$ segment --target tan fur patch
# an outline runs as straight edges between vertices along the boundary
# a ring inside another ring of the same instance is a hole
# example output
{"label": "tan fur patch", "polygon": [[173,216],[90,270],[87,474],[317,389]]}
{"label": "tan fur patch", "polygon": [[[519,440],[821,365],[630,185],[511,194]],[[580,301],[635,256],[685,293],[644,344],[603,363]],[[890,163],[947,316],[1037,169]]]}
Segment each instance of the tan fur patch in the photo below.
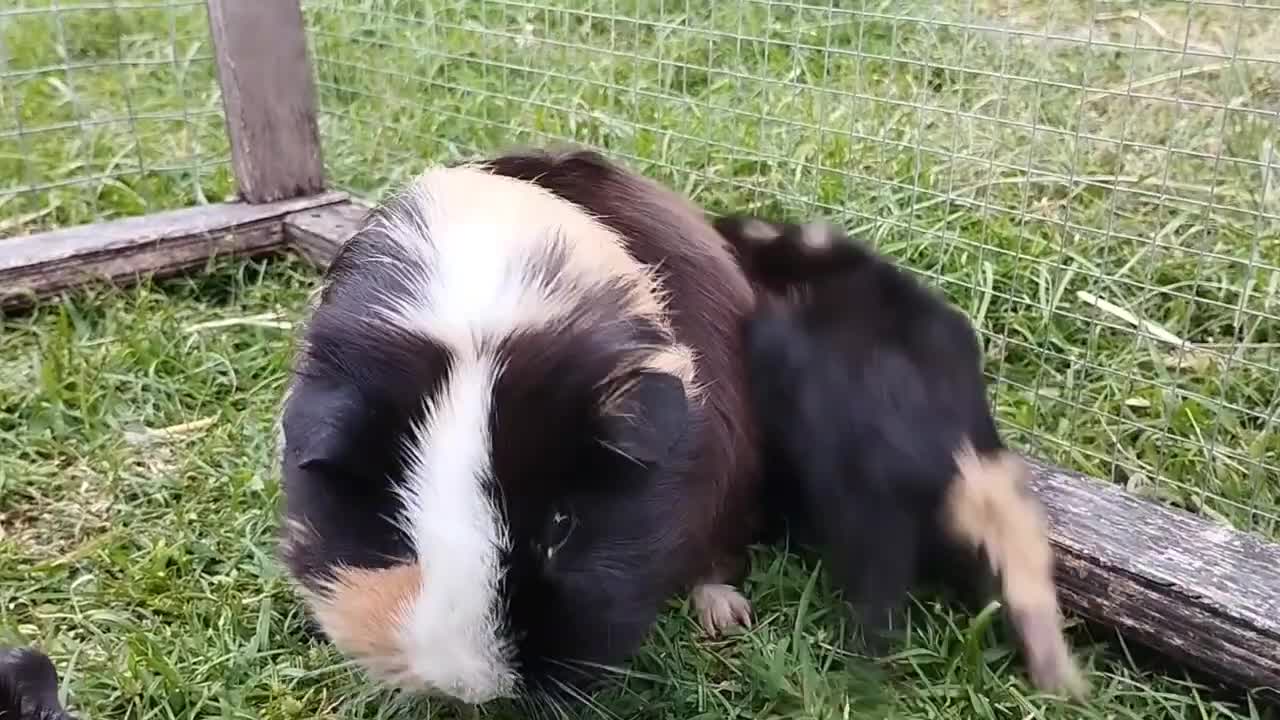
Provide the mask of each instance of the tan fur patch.
{"label": "tan fur patch", "polygon": [[305,593],[317,620],[327,635],[341,651],[360,660],[375,674],[387,678],[395,678],[407,674],[409,666],[400,638],[407,613],[421,589],[422,575],[420,566],[415,563],[374,569],[370,568],[340,567],[335,571],[333,579],[323,591]]}
{"label": "tan fur patch", "polygon": [[1054,557],[1048,538],[1047,520],[1041,506],[1028,492],[1029,467],[1016,454],[1007,451],[993,457],[980,457],[967,443],[954,453],[958,471],[946,497],[944,515],[949,528],[957,539],[984,551],[1001,581],[1002,593],[1027,655],[1033,681],[1044,690],[1063,692],[1078,699],[1088,692],[1085,681],[1071,656],[1062,629],[1053,571]]}
{"label": "tan fur patch", "polygon": [[693,349],[685,345],[676,343],[669,347],[658,348],[641,359],[617,367],[604,382],[608,389],[608,394],[603,397],[600,406],[603,413],[612,414],[620,412],[619,404],[632,388],[632,382],[617,382],[635,371],[659,372],[673,376],[680,380],[684,389],[685,396],[690,403],[702,403],[705,399],[705,389],[699,382],[696,374],[695,355]]}
{"label": "tan fur patch", "polygon": [[686,392],[691,398],[700,394],[701,389],[697,383],[695,354],[691,347],[681,344],[675,344],[670,347],[661,349],[648,357],[643,365],[648,369],[672,375],[678,378],[684,383]]}
{"label": "tan fur patch", "polygon": [[765,244],[777,240],[781,235],[780,231],[773,225],[756,218],[749,218],[743,222],[740,231],[742,236],[749,242],[756,244]]}
{"label": "tan fur patch", "polygon": [[801,241],[810,250],[822,250],[829,249],[833,244],[833,239],[837,231],[831,224],[821,221],[814,221],[804,225],[801,230]]}

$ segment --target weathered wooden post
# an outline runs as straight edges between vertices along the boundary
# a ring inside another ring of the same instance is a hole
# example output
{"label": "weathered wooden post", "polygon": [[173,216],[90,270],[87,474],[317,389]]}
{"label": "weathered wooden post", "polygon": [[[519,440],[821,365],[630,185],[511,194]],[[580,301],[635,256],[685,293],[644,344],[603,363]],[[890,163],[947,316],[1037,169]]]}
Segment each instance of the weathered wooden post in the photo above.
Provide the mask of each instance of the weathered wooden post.
{"label": "weathered wooden post", "polygon": [[231,152],[232,166],[241,200],[251,203],[264,203],[323,192],[326,180],[316,113],[316,95],[299,0],[206,0]]}

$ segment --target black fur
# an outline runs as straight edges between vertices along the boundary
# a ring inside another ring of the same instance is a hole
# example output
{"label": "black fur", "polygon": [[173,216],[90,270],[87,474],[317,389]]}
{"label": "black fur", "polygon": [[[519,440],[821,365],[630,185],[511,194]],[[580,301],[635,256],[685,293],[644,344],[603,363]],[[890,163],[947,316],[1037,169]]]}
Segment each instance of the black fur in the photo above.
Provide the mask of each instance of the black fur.
{"label": "black fur", "polygon": [[52,662],[45,654],[32,648],[0,648],[0,720],[75,720],[73,716],[64,710],[58,698],[58,677]]}
{"label": "black fur", "polygon": [[[976,599],[991,586],[978,554],[951,544],[940,527],[939,516],[944,494],[956,472],[953,451],[967,438],[981,454],[1004,448],[987,404],[980,345],[966,317],[907,273],[833,228],[769,222],[767,237],[747,237],[743,227],[757,218],[726,217],[716,220],[716,228],[735,245],[748,276],[761,287],[761,305],[745,326],[753,396],[765,439],[766,487],[796,540],[817,545],[828,555],[833,574],[859,612],[876,647],[888,619],[917,581],[932,580],[961,591],[962,599]],[[824,243],[809,245],[804,239],[827,233]]]}

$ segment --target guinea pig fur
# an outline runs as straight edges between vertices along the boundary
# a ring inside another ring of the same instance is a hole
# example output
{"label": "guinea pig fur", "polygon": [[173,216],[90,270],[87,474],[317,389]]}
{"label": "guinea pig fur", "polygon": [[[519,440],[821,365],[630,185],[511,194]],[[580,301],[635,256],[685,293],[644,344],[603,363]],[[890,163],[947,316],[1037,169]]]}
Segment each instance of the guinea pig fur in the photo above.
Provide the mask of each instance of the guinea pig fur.
{"label": "guinea pig fur", "polygon": [[282,412],[284,515],[281,555],[320,629],[342,652],[387,686],[472,703],[562,691],[578,697],[634,653],[668,599],[687,590],[703,625],[712,633],[749,622],[750,606],[732,585],[743,570],[758,503],[759,449],[750,414],[740,328],[755,298],[730,249],[699,209],[666,189],[587,150],[527,151],[426,172],[372,213],[332,261],[306,325]]}
{"label": "guinea pig fur", "polygon": [[58,698],[58,677],[54,666],[46,654],[32,648],[18,648],[0,647],[0,720],[74,720],[74,716],[65,711]]}
{"label": "guinea pig fur", "polygon": [[825,223],[776,223],[749,216],[726,216],[713,223],[731,244],[762,297],[758,311],[746,322],[749,372],[765,450],[766,491],[802,542],[811,541],[829,556],[834,574],[874,635],[917,580],[931,579],[972,598],[998,576],[1007,611],[1019,635],[1033,681],[1043,689],[1082,698],[1087,689],[1063,635],[1045,514],[1027,485],[1030,468],[1003,444],[986,398],[980,343],[968,319],[939,295],[890,262]]}

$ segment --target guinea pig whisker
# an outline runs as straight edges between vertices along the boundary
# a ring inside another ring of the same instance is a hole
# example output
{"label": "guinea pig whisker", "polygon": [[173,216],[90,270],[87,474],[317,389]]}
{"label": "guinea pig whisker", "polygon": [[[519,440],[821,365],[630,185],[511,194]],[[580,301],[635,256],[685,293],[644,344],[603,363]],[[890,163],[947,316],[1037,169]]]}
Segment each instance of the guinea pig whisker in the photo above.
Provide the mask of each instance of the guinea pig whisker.
{"label": "guinea pig whisker", "polygon": [[600,439],[599,443],[608,450],[639,466],[644,465],[639,460],[625,452],[620,448],[613,444]]}
{"label": "guinea pig whisker", "polygon": [[[569,716],[568,712],[559,699],[553,695],[546,695],[545,698],[550,709],[555,712],[556,716],[562,720],[568,720]],[[555,682],[559,685],[559,680]]]}
{"label": "guinea pig whisker", "polygon": [[621,718],[610,711],[600,703],[580,690],[558,679],[554,680],[562,691],[580,702],[589,709],[593,710],[602,717],[614,718],[616,720],[621,720]]}
{"label": "guinea pig whisker", "polygon": [[672,684],[672,679],[639,671],[634,669],[608,665],[582,660],[570,659],[552,661],[570,669],[591,669],[605,672],[623,678],[631,678],[667,684]]}

